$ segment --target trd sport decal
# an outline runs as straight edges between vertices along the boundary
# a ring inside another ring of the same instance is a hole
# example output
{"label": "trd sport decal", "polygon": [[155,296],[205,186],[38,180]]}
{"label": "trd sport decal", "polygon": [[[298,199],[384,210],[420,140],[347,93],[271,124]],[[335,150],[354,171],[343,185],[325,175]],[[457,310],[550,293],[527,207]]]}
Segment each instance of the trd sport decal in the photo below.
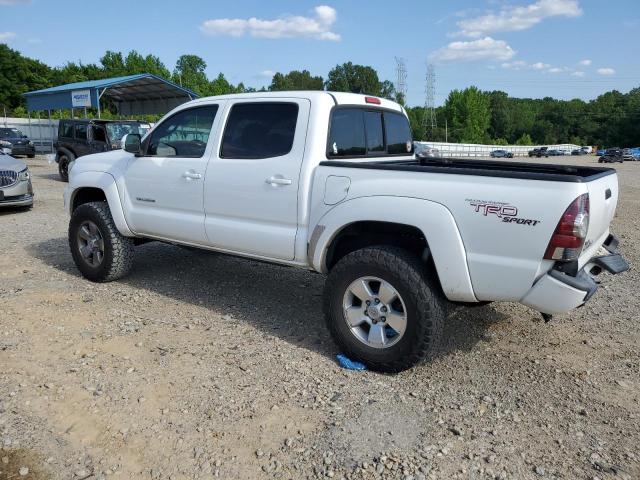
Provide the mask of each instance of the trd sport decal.
{"label": "trd sport decal", "polygon": [[535,226],[541,222],[540,220],[529,219],[518,217],[518,208],[509,204],[504,202],[488,201],[482,200],[466,199],[466,202],[475,210],[473,211],[486,217],[494,216],[505,223],[514,223],[522,225]]}

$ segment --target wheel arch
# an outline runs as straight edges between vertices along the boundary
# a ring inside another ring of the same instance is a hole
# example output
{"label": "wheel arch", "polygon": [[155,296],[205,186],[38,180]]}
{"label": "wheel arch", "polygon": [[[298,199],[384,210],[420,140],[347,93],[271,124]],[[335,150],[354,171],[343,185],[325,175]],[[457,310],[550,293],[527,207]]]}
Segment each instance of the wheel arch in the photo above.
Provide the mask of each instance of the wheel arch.
{"label": "wheel arch", "polygon": [[59,157],[61,153],[63,153],[69,156],[74,157],[69,159],[71,161],[76,158],[77,158],[77,156],[73,150],[68,147],[59,146],[58,148],[57,146],[56,157],[56,162],[59,163]]}
{"label": "wheel arch", "polygon": [[102,172],[83,172],[73,176],[72,181],[65,192],[65,206],[70,216],[76,207],[82,204],[93,201],[106,201],[108,205],[115,224],[120,233],[124,236],[131,237],[135,237],[135,235],[129,227],[126,220],[115,180],[110,174]]}
{"label": "wheel arch", "polygon": [[[421,251],[424,259],[425,248],[433,260],[443,291],[449,300],[468,302],[477,302],[472,286],[466,259],[466,252],[454,218],[447,208],[438,203],[426,200],[407,197],[374,196],[357,198],[340,204],[329,211],[319,220],[313,229],[308,246],[309,261],[315,270],[327,273],[339,258],[341,254],[349,253],[350,248],[343,248],[345,235],[351,235],[363,232],[373,237],[355,240],[355,245],[359,248],[376,244],[389,244],[403,247],[417,254]],[[391,242],[379,241],[382,237],[390,238]]]}

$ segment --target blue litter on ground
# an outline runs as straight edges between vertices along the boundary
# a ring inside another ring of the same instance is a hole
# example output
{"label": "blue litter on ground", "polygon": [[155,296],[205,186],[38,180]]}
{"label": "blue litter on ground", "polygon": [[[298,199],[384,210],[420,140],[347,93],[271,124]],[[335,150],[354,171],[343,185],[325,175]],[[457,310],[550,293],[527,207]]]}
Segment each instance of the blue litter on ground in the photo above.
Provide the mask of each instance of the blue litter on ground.
{"label": "blue litter on ground", "polygon": [[343,354],[337,354],[336,357],[340,366],[346,369],[355,370],[359,371],[366,370],[366,366],[362,363],[352,360]]}

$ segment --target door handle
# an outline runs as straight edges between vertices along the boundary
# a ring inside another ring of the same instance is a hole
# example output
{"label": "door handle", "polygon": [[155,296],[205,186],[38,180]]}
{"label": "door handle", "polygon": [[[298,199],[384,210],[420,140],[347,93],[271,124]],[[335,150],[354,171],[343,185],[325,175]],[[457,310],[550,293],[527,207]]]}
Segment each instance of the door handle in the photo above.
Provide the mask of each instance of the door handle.
{"label": "door handle", "polygon": [[202,178],[202,174],[191,171],[187,171],[182,174],[182,177],[188,180],[198,180]]}
{"label": "door handle", "polygon": [[266,183],[273,185],[291,185],[293,180],[289,179],[283,178],[279,176],[270,176],[266,181]]}

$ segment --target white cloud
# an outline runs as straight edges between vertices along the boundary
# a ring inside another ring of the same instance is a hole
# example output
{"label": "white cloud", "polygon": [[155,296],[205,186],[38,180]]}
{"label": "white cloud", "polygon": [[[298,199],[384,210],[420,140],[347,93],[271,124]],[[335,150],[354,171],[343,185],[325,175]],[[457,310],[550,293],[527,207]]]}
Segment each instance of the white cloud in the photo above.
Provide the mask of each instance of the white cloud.
{"label": "white cloud", "polygon": [[550,65],[545,63],[539,62],[532,64],[530,66],[531,69],[536,70],[544,70],[551,67],[550,66]]}
{"label": "white cloud", "polygon": [[238,37],[248,34],[254,37],[274,39],[281,38],[292,38],[296,37],[311,38],[321,40],[340,41],[340,35],[330,31],[337,18],[337,13],[335,9],[328,6],[322,5],[314,8],[314,15],[310,17],[289,15],[273,20],[260,19],[255,17],[247,19],[211,19],[202,23],[199,30],[208,35],[219,36],[224,35]]}
{"label": "white cloud", "polygon": [[543,70],[547,69],[551,67],[551,65],[542,62],[538,62],[530,64],[521,60],[501,64],[502,68],[517,70],[527,69],[536,70]]}
{"label": "white cloud", "polygon": [[547,70],[547,72],[554,74],[560,73],[564,71],[564,69],[562,68],[556,67],[552,67]]}
{"label": "white cloud", "polygon": [[615,74],[615,70],[612,68],[600,68],[596,70],[599,75],[608,76],[613,75]]}
{"label": "white cloud", "polygon": [[588,59],[584,59],[579,62],[579,65],[584,66],[590,66],[592,64],[592,60]]}
{"label": "white cloud", "polygon": [[430,56],[431,60],[437,62],[458,62],[484,60],[506,61],[511,59],[516,53],[507,43],[501,40],[496,40],[490,37],[469,41],[458,41],[449,43],[448,45],[433,52]]}
{"label": "white cloud", "polygon": [[494,32],[516,31],[527,30],[547,18],[554,17],[577,17],[583,15],[578,0],[539,0],[531,4],[523,6],[515,6],[505,5],[498,13],[493,12],[473,18],[462,20],[456,23],[460,30],[459,34],[474,38]]}
{"label": "white cloud", "polygon": [[31,3],[31,0],[0,0],[0,6],[11,6]]}
{"label": "white cloud", "polygon": [[259,76],[271,79],[275,74],[276,72],[272,70],[263,70],[260,74]]}
{"label": "white cloud", "polygon": [[16,37],[16,34],[13,32],[0,32],[0,43],[5,43],[10,40],[11,40]]}
{"label": "white cloud", "polygon": [[585,72],[581,71],[575,71],[570,74],[573,76],[579,77],[583,77],[585,76]]}

